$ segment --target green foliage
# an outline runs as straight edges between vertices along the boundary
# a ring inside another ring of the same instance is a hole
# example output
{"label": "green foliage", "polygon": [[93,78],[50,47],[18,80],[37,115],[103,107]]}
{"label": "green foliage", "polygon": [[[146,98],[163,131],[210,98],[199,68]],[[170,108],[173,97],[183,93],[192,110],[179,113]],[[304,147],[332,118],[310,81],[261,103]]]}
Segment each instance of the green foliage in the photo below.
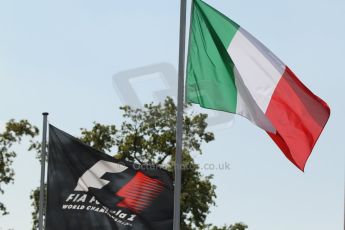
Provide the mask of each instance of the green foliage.
{"label": "green foliage", "polygon": [[[31,205],[33,209],[31,215],[32,215],[33,223],[32,230],[37,230],[39,226],[39,205],[40,193],[40,189],[38,186],[36,189],[32,190],[30,196],[30,200],[32,201]],[[44,200],[46,200],[47,195],[45,192],[45,196]],[[45,183],[45,191],[47,191],[47,188]]]}
{"label": "green foliage", "polygon": [[40,189],[39,187],[31,191],[30,197],[31,203],[32,201],[31,205],[33,209],[31,213],[33,222],[32,230],[37,230],[38,228],[39,220],[38,222],[39,208],[39,203]]}
{"label": "green foliage", "polygon": [[203,177],[200,172],[192,157],[188,153],[184,152],[183,157],[183,163],[185,166],[182,175],[181,205],[181,230],[201,229],[205,225],[205,221],[208,213],[211,206],[215,204],[214,200],[216,196],[215,192],[216,186],[211,184],[212,175],[207,176]]}
{"label": "green foliage", "polygon": [[[3,186],[10,183],[13,183],[15,174],[12,165],[14,159],[17,155],[15,151],[11,150],[11,148],[15,143],[19,143],[25,135],[31,138],[31,139],[38,135],[39,132],[37,127],[33,126],[26,120],[22,120],[18,122],[11,120],[5,124],[5,129],[0,135],[0,193],[2,194],[4,193]],[[3,215],[9,214],[8,213],[4,204],[0,202],[0,214]]]}
{"label": "green foliage", "polygon": [[226,225],[222,227],[218,227],[210,225],[209,225],[205,228],[208,230],[245,230],[249,227],[243,223],[236,223],[233,225],[229,225],[231,226]]}
{"label": "green foliage", "polygon": [[[170,162],[167,158],[171,157],[175,154],[176,148],[176,106],[174,102],[171,98],[167,98],[163,104],[146,104],[143,109],[136,109],[126,106],[120,108],[123,112],[123,116],[125,120],[122,124],[116,141],[118,146],[118,153],[124,158],[130,160],[137,161],[137,163],[154,164],[160,164]],[[213,133],[206,132],[207,123],[206,122],[207,115],[203,114],[191,115],[184,114],[184,151],[188,153],[194,152],[202,153],[201,145],[204,141],[207,143],[215,139]]]}
{"label": "green foliage", "polygon": [[244,230],[248,228],[248,226],[243,223],[237,223],[235,224],[230,226],[230,230]]}
{"label": "green foliage", "polygon": [[104,125],[94,122],[94,124],[93,128],[89,131],[83,128],[81,129],[81,133],[82,137],[79,139],[86,144],[87,144],[100,151],[106,152],[111,150],[114,147],[115,143],[114,135],[118,132],[117,131],[114,125]]}
{"label": "green foliage", "polygon": [[[111,151],[115,144],[117,148],[117,158],[123,159],[141,164],[153,164],[160,165],[169,170],[173,173],[174,157],[176,149],[176,106],[174,102],[171,98],[167,98],[163,104],[146,104],[143,109],[135,109],[128,106],[121,107],[123,114],[124,120],[119,130],[112,125],[110,126],[94,123],[94,127],[90,130],[82,129],[82,141],[101,151]],[[216,196],[215,191],[215,187],[211,182],[212,176],[203,177],[190,154],[193,152],[202,154],[201,144],[210,142],[215,139],[213,133],[206,131],[207,125],[206,120],[208,115],[202,114],[185,114],[184,119],[184,137],[183,162],[184,168],[182,181],[181,208],[182,212],[181,216],[183,224],[181,229],[192,229],[199,228],[203,226],[210,207],[213,203]]]}
{"label": "green foliage", "polygon": [[213,227],[208,227],[207,230],[234,230],[230,228],[231,227],[226,225],[222,227],[211,226]]}

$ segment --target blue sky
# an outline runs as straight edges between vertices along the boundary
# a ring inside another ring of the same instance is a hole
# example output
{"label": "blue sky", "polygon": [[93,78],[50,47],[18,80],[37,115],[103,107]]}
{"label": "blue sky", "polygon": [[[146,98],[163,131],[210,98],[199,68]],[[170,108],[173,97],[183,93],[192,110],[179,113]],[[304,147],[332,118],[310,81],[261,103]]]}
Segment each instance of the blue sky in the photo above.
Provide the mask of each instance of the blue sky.
{"label": "blue sky", "polygon": [[[265,44],[296,73],[307,86],[329,104],[332,110],[331,118],[313,152],[304,174],[297,170],[283,155],[267,135],[245,119],[237,117],[232,125],[225,125],[214,130],[217,139],[213,143],[203,146],[204,154],[195,158],[201,164],[209,163],[220,164],[227,162],[231,165],[231,170],[203,170],[204,175],[215,174],[214,182],[217,186],[217,207],[213,207],[207,222],[220,224],[244,221],[254,230],[304,230],[343,229],[344,193],[344,145],[341,139],[345,125],[344,119],[345,113],[343,98],[345,81],[342,70],[345,50],[345,1],[338,0],[243,1],[206,0],[212,5],[245,28]],[[0,119],[2,123],[10,119],[28,119],[37,126],[41,126],[41,112],[46,111],[50,112],[49,122],[77,136],[81,127],[91,127],[93,121],[120,124],[121,116],[118,108],[122,103],[112,84],[112,75],[125,70],[158,63],[168,63],[176,68],[178,59],[179,1],[164,0],[128,1],[106,0],[102,1],[80,0],[71,1],[15,0],[10,1],[0,0],[0,94],[1,106]],[[26,142],[15,147],[19,154],[15,161],[16,177],[15,185],[6,186],[5,195],[0,195],[0,199],[6,203],[12,215],[0,218],[0,228],[20,230],[29,229],[31,225],[29,191],[39,184],[39,165],[33,154],[25,152]],[[139,83],[140,95],[149,95],[155,87]],[[150,96],[141,97],[143,102],[150,102]],[[162,87],[157,83],[156,88]]]}

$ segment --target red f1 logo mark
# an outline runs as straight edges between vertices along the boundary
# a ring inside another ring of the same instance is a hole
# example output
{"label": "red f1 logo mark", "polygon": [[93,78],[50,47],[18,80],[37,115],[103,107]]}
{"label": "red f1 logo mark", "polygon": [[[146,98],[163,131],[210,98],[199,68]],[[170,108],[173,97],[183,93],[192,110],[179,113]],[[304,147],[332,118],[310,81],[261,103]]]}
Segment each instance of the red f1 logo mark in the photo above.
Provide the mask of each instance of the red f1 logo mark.
{"label": "red f1 logo mark", "polygon": [[156,179],[151,178],[147,176],[141,172],[137,172],[134,178],[117,192],[116,195],[124,199],[116,205],[119,207],[127,208],[134,212],[139,213],[144,209],[149,206],[154,199],[157,198],[164,188],[164,186],[162,182]]}

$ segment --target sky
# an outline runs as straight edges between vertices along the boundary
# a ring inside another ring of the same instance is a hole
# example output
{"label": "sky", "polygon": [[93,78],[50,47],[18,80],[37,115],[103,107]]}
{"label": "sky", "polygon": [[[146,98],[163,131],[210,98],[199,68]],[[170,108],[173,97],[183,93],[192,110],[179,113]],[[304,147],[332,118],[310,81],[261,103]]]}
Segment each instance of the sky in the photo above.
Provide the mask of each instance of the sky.
{"label": "sky", "polygon": [[[108,124],[121,124],[121,114],[118,107],[126,103],[133,104],[132,95],[123,94],[120,82],[130,75],[139,75],[140,78],[130,80],[132,87],[143,104],[157,99],[153,96],[158,90],[164,90],[174,96],[174,91],[166,89],[177,83],[174,77],[178,61],[179,1],[164,0],[128,1],[110,0],[96,1],[86,0],[35,1],[0,0],[0,129],[8,119],[27,119],[38,127],[42,126],[42,112],[49,111],[49,122],[73,135],[79,136],[81,127],[90,128],[93,121]],[[215,133],[216,141],[203,146],[203,156],[194,155],[200,166],[230,164],[230,170],[202,169],[204,175],[214,174],[213,182],[217,187],[217,205],[211,209],[207,222],[219,225],[242,221],[249,225],[249,230],[322,230],[326,229],[343,230],[344,208],[344,143],[341,138],[345,127],[344,87],[345,83],[342,71],[345,49],[345,0],[240,1],[204,0],[246,29],[267,46],[296,73],[309,88],[328,103],[332,110],[331,118],[319,140],[306,167],[306,172],[302,173],[290,163],[265,133],[245,119],[222,114],[223,123],[209,128]],[[31,210],[29,196],[30,191],[39,185],[40,168],[34,154],[26,151],[28,143],[25,139],[21,144],[14,147],[18,154],[13,166],[16,172],[15,183],[5,187],[5,194],[0,196],[0,200],[7,205],[11,215],[0,217],[0,230],[23,230],[31,228]],[[171,83],[162,80],[162,75],[170,77]],[[217,117],[213,122],[219,118],[220,114],[211,114]]]}

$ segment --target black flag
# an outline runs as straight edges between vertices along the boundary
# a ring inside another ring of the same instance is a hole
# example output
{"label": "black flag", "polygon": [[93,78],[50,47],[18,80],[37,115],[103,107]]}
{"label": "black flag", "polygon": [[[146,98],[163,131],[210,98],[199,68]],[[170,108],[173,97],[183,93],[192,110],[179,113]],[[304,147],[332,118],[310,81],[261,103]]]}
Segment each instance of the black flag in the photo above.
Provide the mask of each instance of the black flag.
{"label": "black flag", "polygon": [[127,230],[131,229],[138,230],[167,230],[172,229],[173,217],[173,184],[170,176],[166,171],[152,167],[144,169],[135,164],[117,160],[84,144],[77,139],[51,125],[50,124],[49,141],[49,152],[47,198],[46,230]]}

